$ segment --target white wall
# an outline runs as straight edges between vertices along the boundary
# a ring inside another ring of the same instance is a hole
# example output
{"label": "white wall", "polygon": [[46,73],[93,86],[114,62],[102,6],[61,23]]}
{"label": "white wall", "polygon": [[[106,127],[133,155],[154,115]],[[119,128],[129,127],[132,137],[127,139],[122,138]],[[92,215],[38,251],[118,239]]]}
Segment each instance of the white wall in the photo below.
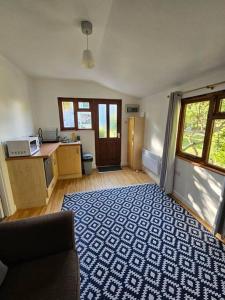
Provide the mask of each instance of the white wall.
{"label": "white wall", "polygon": [[[14,65],[2,56],[0,54],[0,142],[7,140],[7,139],[30,135],[33,131],[33,127],[30,96],[29,79]],[[3,145],[0,145],[0,198],[2,199],[4,211],[7,215],[12,214],[15,210],[15,206],[13,201],[11,188],[9,182],[8,172],[5,159],[5,155]]]}
{"label": "white wall", "polygon": [[[221,189],[224,180],[224,176],[219,175],[214,172],[211,172],[199,167],[190,164],[179,159],[176,159],[176,165],[174,189],[174,194],[193,209],[201,216],[212,225],[214,221],[216,212],[219,205]],[[145,114],[146,119],[145,128],[145,147],[161,157],[162,156],[165,130],[166,127],[167,113],[169,101],[168,96],[171,91],[179,90],[183,91],[225,80],[225,70],[220,70],[205,74],[194,80],[183,85],[171,87],[154,95],[147,96],[141,100],[141,109]],[[187,97],[212,92],[208,88],[197,92],[187,94],[183,97]],[[225,89],[225,85],[221,85],[213,91]],[[158,177],[154,178],[159,181]]]}
{"label": "white wall", "polygon": [[29,80],[19,69],[7,60],[4,57],[0,56],[0,141],[8,139],[32,134],[33,128],[30,97]]}
{"label": "white wall", "polygon": [[[125,104],[132,103],[140,103],[140,99],[122,94],[112,90],[93,82],[74,80],[46,79],[32,79],[33,95],[34,93],[33,105],[33,117],[36,130],[40,127],[43,128],[60,128],[57,97],[72,97],[114,99],[122,99],[122,156],[122,165],[127,165],[127,120],[128,114],[125,113]],[[77,134],[81,136],[84,151],[89,151],[95,154],[95,146],[94,131],[77,131]],[[68,132],[69,137],[72,132]]]}
{"label": "white wall", "polygon": [[224,180],[224,176],[197,166],[195,166],[184,160],[177,158],[176,161],[175,173],[174,192],[175,196],[190,207],[194,209],[200,216],[210,224],[213,225],[218,207],[220,200],[220,195]]}

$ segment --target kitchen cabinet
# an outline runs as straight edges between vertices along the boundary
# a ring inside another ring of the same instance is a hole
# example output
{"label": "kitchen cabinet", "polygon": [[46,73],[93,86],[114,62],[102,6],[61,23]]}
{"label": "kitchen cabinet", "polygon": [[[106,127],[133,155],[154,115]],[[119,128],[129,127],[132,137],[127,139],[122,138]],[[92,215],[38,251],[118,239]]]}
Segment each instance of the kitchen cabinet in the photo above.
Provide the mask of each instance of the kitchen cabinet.
{"label": "kitchen cabinet", "polygon": [[32,156],[26,157],[22,157],[8,158],[6,159],[8,171],[14,202],[16,209],[23,209],[43,206],[47,204],[56,184],[58,179],[75,178],[82,177],[81,158],[81,145],[77,143],[71,144],[52,143],[48,144],[43,144],[39,152]]}
{"label": "kitchen cabinet", "polygon": [[79,144],[70,144],[66,145],[62,145],[57,149],[57,153],[58,171],[59,179],[75,178],[79,178],[82,177],[81,155],[81,148]]}
{"label": "kitchen cabinet", "polygon": [[47,204],[49,198],[48,196],[45,176],[44,163],[43,158],[36,158],[34,159],[22,159],[8,160],[7,163],[9,175],[13,196],[14,202],[17,209],[22,209],[34,207],[42,206]]}
{"label": "kitchen cabinet", "polygon": [[[43,206],[47,204],[57,182],[58,176],[58,170],[56,153],[54,151],[48,158],[44,157],[27,158],[23,158],[11,159],[7,161],[9,175],[13,196],[14,202],[17,209],[24,209],[26,208]],[[47,185],[45,169],[45,159],[50,159],[53,176],[48,186]]]}
{"label": "kitchen cabinet", "polygon": [[133,169],[136,170],[141,170],[142,168],[142,152],[144,137],[144,117],[129,117],[128,120],[128,151],[127,155],[128,159],[128,166]]}
{"label": "kitchen cabinet", "polygon": [[47,191],[48,195],[48,197],[49,199],[57,182],[58,178],[58,168],[57,157],[56,152],[52,152],[54,153],[50,156],[52,164],[53,177],[51,182],[49,186],[48,187]]}

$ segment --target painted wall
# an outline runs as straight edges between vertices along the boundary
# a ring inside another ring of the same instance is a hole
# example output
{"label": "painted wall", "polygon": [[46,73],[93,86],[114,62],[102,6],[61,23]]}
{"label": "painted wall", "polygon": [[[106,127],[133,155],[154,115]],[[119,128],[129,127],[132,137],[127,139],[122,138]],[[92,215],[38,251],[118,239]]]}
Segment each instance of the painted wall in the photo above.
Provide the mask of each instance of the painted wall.
{"label": "painted wall", "polygon": [[[36,130],[40,127],[45,128],[60,128],[57,97],[70,97],[114,99],[122,99],[122,164],[127,165],[127,118],[129,115],[125,113],[125,105],[129,103],[140,103],[140,99],[122,94],[112,90],[93,82],[74,80],[44,79],[32,79],[32,87],[34,96],[33,103],[33,117]],[[91,131],[77,131],[77,134],[81,136],[84,151],[89,151],[95,154],[95,146],[94,131],[90,130]],[[67,132],[66,135],[70,136],[71,132]]]}
{"label": "painted wall", "polygon": [[[30,96],[29,79],[14,65],[2,56],[0,56],[0,142],[4,141],[11,138],[15,138],[32,134],[33,128],[31,105]],[[0,145],[0,197],[3,203],[3,207],[6,214],[12,214],[15,210],[15,206],[13,201],[11,188],[9,182],[9,178],[5,158],[5,154],[3,145]]]}
{"label": "painted wall", "polygon": [[29,81],[28,77],[25,76],[22,71],[15,66],[7,60],[4,57],[0,56],[0,141],[18,137],[32,134],[33,130],[33,126],[31,108]]}
{"label": "painted wall", "polygon": [[[210,224],[213,224],[220,200],[221,187],[225,178],[222,176],[199,167],[194,166],[177,158],[176,161],[175,180],[174,185],[174,194],[193,209]],[[225,80],[225,70],[211,72],[210,74],[203,74],[201,77],[182,85],[175,85],[154,95],[147,96],[141,100],[141,111],[145,113],[146,122],[145,125],[145,140],[144,145],[145,147],[161,157],[162,156],[165,130],[166,127],[167,113],[169,101],[168,96],[171,91],[179,90],[183,91],[207,85],[208,84]],[[210,90],[206,89],[199,92],[191,93],[184,96],[187,97],[211,92]],[[225,85],[216,88],[214,91],[225,89]],[[154,177],[158,183],[160,179],[155,175]]]}

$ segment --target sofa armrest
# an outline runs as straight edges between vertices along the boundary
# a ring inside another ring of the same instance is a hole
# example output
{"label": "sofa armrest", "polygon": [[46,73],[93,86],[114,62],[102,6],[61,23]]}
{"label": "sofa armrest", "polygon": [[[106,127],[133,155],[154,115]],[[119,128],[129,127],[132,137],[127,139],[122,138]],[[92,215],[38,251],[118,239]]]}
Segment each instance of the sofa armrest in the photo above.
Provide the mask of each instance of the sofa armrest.
{"label": "sofa armrest", "polygon": [[63,212],[20,220],[18,221],[6,222],[0,223],[0,259],[6,264],[13,264],[22,261],[32,260],[32,259],[57,253],[71,249],[75,249],[74,234],[73,213],[69,211],[67,212]]}

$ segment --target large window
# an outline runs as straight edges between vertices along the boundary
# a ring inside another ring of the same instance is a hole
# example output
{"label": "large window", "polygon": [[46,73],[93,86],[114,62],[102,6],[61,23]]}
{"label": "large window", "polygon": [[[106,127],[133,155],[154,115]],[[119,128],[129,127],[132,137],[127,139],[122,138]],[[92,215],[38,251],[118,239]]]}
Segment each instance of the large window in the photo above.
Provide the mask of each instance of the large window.
{"label": "large window", "polygon": [[218,92],[196,97],[182,99],[179,127],[177,146],[177,154],[185,158],[199,163],[206,166],[223,171],[225,171],[225,91],[221,92]]}
{"label": "large window", "polygon": [[93,128],[92,123],[92,102],[93,101],[84,99],[66,98],[58,98],[59,113],[60,119],[60,124],[61,130],[84,130],[91,129]]}

